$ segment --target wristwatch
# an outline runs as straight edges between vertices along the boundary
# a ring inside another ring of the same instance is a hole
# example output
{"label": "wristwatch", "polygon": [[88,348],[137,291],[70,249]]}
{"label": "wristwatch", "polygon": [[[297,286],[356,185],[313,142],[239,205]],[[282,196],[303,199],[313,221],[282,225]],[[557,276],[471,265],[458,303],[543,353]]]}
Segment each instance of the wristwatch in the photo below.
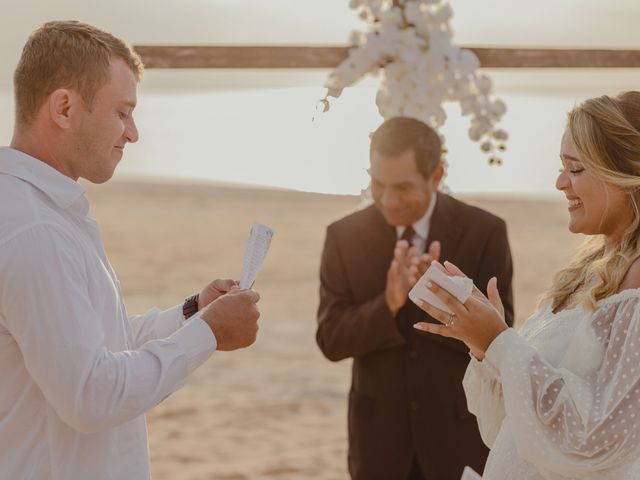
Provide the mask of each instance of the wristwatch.
{"label": "wristwatch", "polygon": [[198,310],[198,306],[199,294],[195,294],[185,299],[182,310],[185,320],[189,318],[195,314]]}

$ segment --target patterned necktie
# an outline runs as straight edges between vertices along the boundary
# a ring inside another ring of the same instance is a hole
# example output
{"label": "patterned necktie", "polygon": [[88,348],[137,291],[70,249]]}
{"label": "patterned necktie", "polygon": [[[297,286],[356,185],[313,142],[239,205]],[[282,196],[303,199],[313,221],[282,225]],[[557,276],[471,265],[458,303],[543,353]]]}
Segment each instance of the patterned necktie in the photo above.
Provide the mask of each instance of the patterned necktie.
{"label": "patterned necktie", "polygon": [[413,241],[415,237],[416,233],[412,226],[413,225],[408,225],[405,229],[400,239],[405,240],[409,243],[409,247],[413,246]]}

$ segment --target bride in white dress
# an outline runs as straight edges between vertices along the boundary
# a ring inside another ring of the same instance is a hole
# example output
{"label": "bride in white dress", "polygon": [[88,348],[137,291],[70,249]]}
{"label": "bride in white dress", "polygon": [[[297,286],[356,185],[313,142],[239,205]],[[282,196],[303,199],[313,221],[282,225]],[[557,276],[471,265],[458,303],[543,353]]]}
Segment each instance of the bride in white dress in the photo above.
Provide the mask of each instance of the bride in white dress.
{"label": "bride in white dress", "polygon": [[[567,196],[570,232],[590,235],[589,240],[577,253],[573,261],[557,273],[549,290],[543,295],[539,309],[518,332],[504,325],[501,305],[494,278],[488,283],[488,300],[478,290],[463,304],[434,284],[430,287],[455,314],[449,314],[423,303],[422,308],[443,324],[417,323],[417,329],[462,340],[469,346],[473,357],[463,382],[470,411],[477,416],[482,437],[491,450],[483,476],[484,480],[639,479],[640,435],[640,92],[628,92],[615,97],[605,96],[588,100],[570,112],[561,147],[562,167],[555,186]],[[454,265],[444,264],[450,275],[462,274]]]}

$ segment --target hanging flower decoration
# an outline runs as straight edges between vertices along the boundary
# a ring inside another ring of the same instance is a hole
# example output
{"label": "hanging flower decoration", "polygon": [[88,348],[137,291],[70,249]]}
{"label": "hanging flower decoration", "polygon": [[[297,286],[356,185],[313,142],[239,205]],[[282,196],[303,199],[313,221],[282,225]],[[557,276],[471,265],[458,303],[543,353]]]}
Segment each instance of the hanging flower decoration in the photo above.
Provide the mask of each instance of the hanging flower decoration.
{"label": "hanging flower decoration", "polygon": [[327,94],[321,101],[325,112],[330,109],[329,97],[338,98],[344,89],[354,84],[367,74],[381,74],[381,79],[375,102],[381,115],[385,119],[397,116],[405,116],[419,119],[438,131],[445,123],[447,116],[442,104],[446,101],[459,101],[462,115],[470,117],[469,138],[480,145],[480,149],[489,156],[489,164],[503,163],[497,153],[506,149],[507,132],[495,127],[506,112],[506,105],[501,99],[491,99],[492,81],[487,75],[478,73],[480,63],[473,51],[458,48],[451,43],[453,35],[449,22],[454,13],[446,0],[350,0],[349,7],[359,12],[359,17],[369,24],[366,32],[354,31],[351,36],[352,45],[347,58],[331,72],[326,82]]}

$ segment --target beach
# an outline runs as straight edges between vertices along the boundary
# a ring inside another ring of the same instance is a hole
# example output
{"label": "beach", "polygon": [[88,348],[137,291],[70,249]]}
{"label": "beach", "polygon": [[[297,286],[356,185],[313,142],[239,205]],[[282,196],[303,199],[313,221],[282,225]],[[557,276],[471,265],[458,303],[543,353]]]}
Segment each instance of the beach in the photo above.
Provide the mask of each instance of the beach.
{"label": "beach", "polygon": [[[205,184],[169,183],[117,180],[102,186],[87,186],[94,215],[102,227],[107,253],[121,281],[129,314],[141,313],[154,305],[165,309],[179,303],[214,278],[239,278],[246,239],[254,219],[271,226],[276,232],[267,260],[254,288],[262,295],[259,341],[247,350],[215,353],[189,380],[186,386],[147,414],[153,478],[159,480],[348,479],[346,471],[346,410],[351,361],[332,363],[324,358],[315,344],[316,312],[318,301],[318,270],[326,225],[359,208],[360,197],[313,194],[282,190]],[[556,197],[462,196],[457,197],[492,212],[506,220],[514,259],[514,294],[517,323],[521,323],[533,312],[538,296],[551,281],[553,272],[568,259],[582,239],[568,233],[566,203],[560,193]]]}

